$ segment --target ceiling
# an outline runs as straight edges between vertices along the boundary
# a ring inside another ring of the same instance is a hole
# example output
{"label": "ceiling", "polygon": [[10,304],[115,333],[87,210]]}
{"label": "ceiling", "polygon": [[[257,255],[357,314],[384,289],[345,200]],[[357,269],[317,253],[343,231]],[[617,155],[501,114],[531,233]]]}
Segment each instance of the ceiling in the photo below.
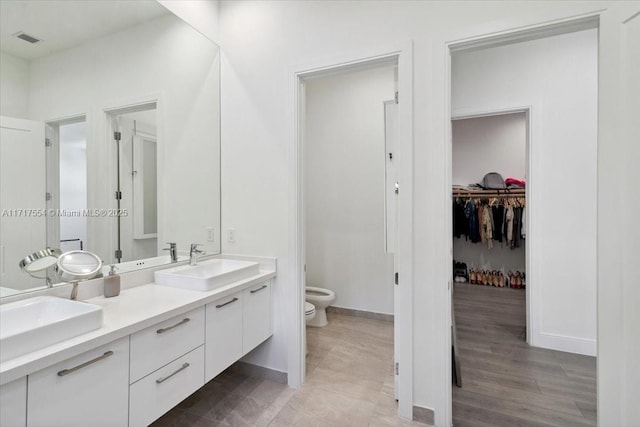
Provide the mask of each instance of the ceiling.
{"label": "ceiling", "polygon": [[[0,51],[28,60],[44,56],[82,44],[90,40],[111,34],[171,12],[154,0],[0,0]],[[14,36],[18,31],[43,40],[33,45]]]}

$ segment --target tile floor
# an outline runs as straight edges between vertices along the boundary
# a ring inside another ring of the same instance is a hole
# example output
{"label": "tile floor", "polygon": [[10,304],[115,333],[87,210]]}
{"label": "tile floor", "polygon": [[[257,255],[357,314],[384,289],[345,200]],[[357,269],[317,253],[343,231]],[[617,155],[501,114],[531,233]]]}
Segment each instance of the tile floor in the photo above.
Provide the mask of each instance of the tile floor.
{"label": "tile floor", "polygon": [[305,385],[297,391],[275,382],[251,377],[230,370],[226,371],[200,389],[154,423],[154,427],[173,426],[177,427],[190,426],[287,427],[291,426],[312,427],[346,427],[427,426],[424,424],[400,419],[396,416],[397,406],[394,398],[393,353],[393,323],[330,313],[328,326],[321,328],[308,328],[307,375]]}

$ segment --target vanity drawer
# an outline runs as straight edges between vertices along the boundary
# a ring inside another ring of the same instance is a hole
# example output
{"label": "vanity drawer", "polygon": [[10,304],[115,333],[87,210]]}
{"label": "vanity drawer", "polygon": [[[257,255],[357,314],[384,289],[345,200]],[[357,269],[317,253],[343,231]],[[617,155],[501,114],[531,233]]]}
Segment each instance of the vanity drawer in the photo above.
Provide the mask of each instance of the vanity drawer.
{"label": "vanity drawer", "polygon": [[205,308],[201,307],[192,311],[157,324],[151,327],[131,335],[130,383],[134,383],[145,376],[197,347],[204,344],[205,328]]}
{"label": "vanity drawer", "polygon": [[154,421],[198,389],[204,385],[204,345],[196,349],[152,373],[130,386],[129,400],[130,398],[129,427],[146,426]]}
{"label": "vanity drawer", "polygon": [[129,338],[125,337],[36,372],[28,375],[27,400],[27,427],[49,427],[53,426],[76,427],[84,427],[88,425],[99,427],[125,426],[127,421],[128,399]]}

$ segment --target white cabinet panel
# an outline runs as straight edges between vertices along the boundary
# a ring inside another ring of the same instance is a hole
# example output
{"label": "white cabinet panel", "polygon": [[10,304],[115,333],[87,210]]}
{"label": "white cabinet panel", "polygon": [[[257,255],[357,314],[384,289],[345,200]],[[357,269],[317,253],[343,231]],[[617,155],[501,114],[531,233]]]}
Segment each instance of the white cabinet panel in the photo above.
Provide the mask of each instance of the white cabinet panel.
{"label": "white cabinet panel", "polygon": [[236,361],[242,356],[243,293],[241,292],[206,305],[206,338],[205,381],[208,382]]}
{"label": "white cabinet panel", "polygon": [[28,403],[27,414],[28,426],[33,427],[41,426],[45,427],[58,426],[72,427],[77,426],[114,427],[127,425],[129,378],[129,336],[118,340],[29,375],[28,380]]}
{"label": "white cabinet panel", "polygon": [[131,335],[131,364],[130,383],[134,382],[199,346],[204,344],[205,318],[205,308],[204,306],[185,314],[178,316]]}
{"label": "white cabinet panel", "polygon": [[272,332],[271,323],[271,281],[267,281],[244,290],[243,300],[243,354],[247,353],[271,336]]}
{"label": "white cabinet panel", "polygon": [[0,387],[0,426],[5,427],[26,427],[27,385],[27,376],[6,384]]}
{"label": "white cabinet panel", "polygon": [[130,410],[129,427],[146,426],[161,416],[195,391],[204,385],[204,345],[163,367],[130,386]]}

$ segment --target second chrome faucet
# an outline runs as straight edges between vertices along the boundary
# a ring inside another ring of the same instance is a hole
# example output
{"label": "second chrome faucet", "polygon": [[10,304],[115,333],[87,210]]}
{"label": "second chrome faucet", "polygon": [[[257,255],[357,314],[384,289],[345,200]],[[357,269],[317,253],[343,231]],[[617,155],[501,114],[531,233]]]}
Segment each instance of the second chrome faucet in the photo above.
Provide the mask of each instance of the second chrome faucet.
{"label": "second chrome faucet", "polygon": [[196,266],[197,264],[197,260],[198,254],[204,254],[207,252],[198,249],[197,250],[198,246],[203,246],[200,244],[192,243],[190,249],[190,261],[189,265],[192,266]]}

